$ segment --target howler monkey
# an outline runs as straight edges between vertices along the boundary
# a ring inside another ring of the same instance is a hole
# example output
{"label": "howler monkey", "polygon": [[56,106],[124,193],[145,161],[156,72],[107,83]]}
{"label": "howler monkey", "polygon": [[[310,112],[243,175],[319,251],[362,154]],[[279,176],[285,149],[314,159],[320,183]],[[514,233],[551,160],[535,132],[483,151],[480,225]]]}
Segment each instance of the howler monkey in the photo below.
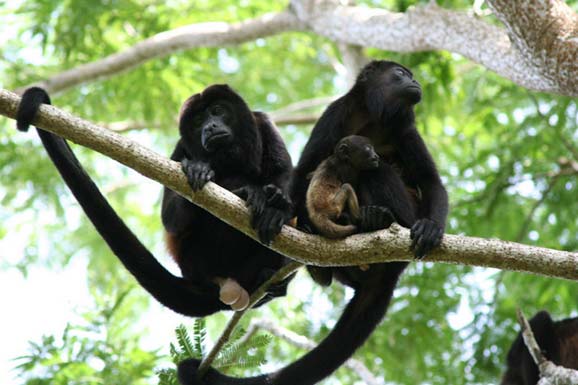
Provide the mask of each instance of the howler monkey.
{"label": "howler monkey", "polygon": [[[578,369],[578,318],[570,318],[554,322],[547,311],[539,311],[529,322],[533,333],[537,342],[546,358],[557,365],[572,369]],[[539,371],[530,354],[523,340],[521,333],[519,333],[513,343],[507,355],[507,368],[500,385],[536,385],[539,380]]]}
{"label": "howler monkey", "polygon": [[[299,226],[310,227],[305,198],[309,181],[307,177],[333,150],[339,139],[349,135],[360,135],[369,138],[380,158],[378,168],[360,172],[357,189],[360,206],[361,220],[368,224],[367,230],[386,228],[391,224],[390,209],[399,224],[411,229],[412,247],[415,255],[420,259],[440,243],[443,234],[448,208],[447,196],[434,162],[415,126],[413,106],[421,100],[421,87],[407,68],[390,61],[373,61],[363,68],[351,90],[328,107],[314,127],[293,175],[292,198],[297,210]],[[179,365],[179,379],[183,385],[199,384],[216,385],[308,385],[316,383],[331,374],[361,346],[385,315],[399,277],[407,266],[408,262],[393,262],[372,265],[370,270],[363,271],[356,267],[324,268],[316,270],[316,281],[328,284],[334,275],[339,281],[355,289],[355,293],[331,332],[317,347],[292,364],[272,373],[250,378],[231,378],[211,368],[202,381],[196,378],[199,361],[192,359],[184,361]]]}
{"label": "howler monkey", "polygon": [[[284,257],[238,231],[166,188],[163,197],[162,219],[167,232],[168,248],[181,269],[184,278],[174,276],[161,265],[118,216],[81,166],[65,140],[39,128],[38,133],[49,155],[88,217],[112,250],[143,287],[161,303],[176,312],[193,317],[205,316],[224,309],[245,307],[246,291],[251,292],[287,261]],[[189,98],[181,108],[179,127],[181,137],[171,157],[174,161],[179,161],[193,189],[197,190],[210,180],[245,197],[252,214],[252,222],[262,240],[267,243],[279,232],[284,222],[290,217],[292,209],[287,196],[288,181],[292,169],[290,157],[277,130],[263,113],[252,112],[240,96],[227,85],[214,85]],[[42,103],[50,104],[50,99],[43,89],[35,87],[27,90],[23,95],[17,114],[17,128],[22,131],[27,130]],[[289,279],[273,287],[261,303],[285,294]]]}
{"label": "howler monkey", "polygon": [[[376,153],[368,138],[362,136],[352,135],[340,140],[336,146],[333,154],[323,161],[313,172],[306,196],[306,205],[309,218],[315,228],[320,234],[329,238],[342,238],[350,235],[358,231],[358,224],[360,217],[358,199],[354,188],[357,184],[359,174],[362,170],[373,169],[379,167],[379,157]],[[345,224],[338,223],[345,218]]]}

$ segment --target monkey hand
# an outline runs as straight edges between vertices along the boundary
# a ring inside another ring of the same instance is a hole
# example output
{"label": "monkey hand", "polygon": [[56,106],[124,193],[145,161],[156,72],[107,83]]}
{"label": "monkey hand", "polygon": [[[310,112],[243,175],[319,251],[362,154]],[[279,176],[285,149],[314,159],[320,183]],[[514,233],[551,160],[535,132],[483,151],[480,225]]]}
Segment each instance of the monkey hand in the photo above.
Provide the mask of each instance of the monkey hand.
{"label": "monkey hand", "polygon": [[194,161],[186,158],[181,161],[181,167],[187,178],[187,180],[193,191],[197,191],[203,188],[206,183],[214,179],[215,174],[208,163],[203,162],[199,161]]}
{"label": "monkey hand", "polygon": [[427,255],[432,249],[440,245],[444,232],[444,227],[433,220],[427,218],[423,218],[416,221],[416,223],[411,227],[410,237],[412,241],[411,248],[413,251],[416,258],[421,259]]}
{"label": "monkey hand", "polygon": [[359,224],[358,223],[359,229],[363,232],[368,232],[383,229],[389,228],[394,221],[395,223],[395,218],[393,214],[389,208],[381,206],[373,206],[364,206],[360,207]]}
{"label": "monkey hand", "polygon": [[272,185],[268,185],[264,187],[258,186],[248,185],[233,191],[235,194],[244,199],[251,212],[252,219],[251,224],[256,231],[261,242],[266,245],[270,244],[275,236],[280,232],[282,227],[291,217],[291,207],[290,203],[285,204],[283,201],[287,199],[280,190],[281,197],[275,190],[278,187]]}
{"label": "monkey hand", "polygon": [[[268,286],[266,295],[259,301],[257,303],[254,307],[257,307],[264,303],[268,302],[272,298],[285,296],[287,293],[287,287],[290,281],[291,281],[295,274],[291,274],[290,276],[279,282],[273,283]],[[263,268],[259,273],[256,282],[256,289],[272,278],[277,271],[277,269],[269,268]]]}
{"label": "monkey hand", "polygon": [[291,201],[287,195],[277,186],[272,184],[269,184],[263,187],[266,197],[266,202],[268,206],[280,209],[281,210],[292,210],[293,206]]}
{"label": "monkey hand", "polygon": [[257,231],[259,238],[263,244],[268,245],[271,243],[275,236],[279,234],[284,224],[286,224],[291,218],[291,212],[286,210],[266,206],[259,216],[253,216],[253,226]]}

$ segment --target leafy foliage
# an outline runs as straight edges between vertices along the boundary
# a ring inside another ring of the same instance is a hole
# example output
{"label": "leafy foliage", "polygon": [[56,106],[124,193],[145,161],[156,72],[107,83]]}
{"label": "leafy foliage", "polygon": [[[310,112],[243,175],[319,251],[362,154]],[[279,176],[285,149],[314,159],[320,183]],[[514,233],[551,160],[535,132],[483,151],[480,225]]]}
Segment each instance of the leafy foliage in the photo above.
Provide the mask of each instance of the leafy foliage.
{"label": "leafy foliage", "polygon": [[[212,365],[214,367],[225,371],[229,371],[233,368],[238,369],[246,369],[257,368],[267,362],[264,349],[271,341],[271,337],[264,334],[246,336],[246,330],[242,328],[237,328],[233,333],[231,337],[223,346]],[[176,364],[186,359],[192,358],[201,359],[206,355],[204,342],[206,338],[206,327],[204,319],[195,319],[193,327],[193,336],[191,337],[185,326],[181,324],[175,330],[178,345],[170,344],[170,353],[173,363]],[[178,383],[176,372],[174,368],[158,370],[159,385],[173,385]]]}
{"label": "leafy foliage", "polygon": [[[389,58],[409,66],[424,87],[424,98],[417,108],[417,122],[448,186],[451,203],[448,232],[503,239],[567,250],[578,249],[577,171],[578,153],[578,105],[575,99],[527,91],[458,56],[446,52],[394,53],[369,48],[364,51],[371,58]],[[87,281],[95,302],[82,323],[69,323],[62,336],[49,335],[30,344],[31,351],[18,361],[22,381],[31,384],[75,382],[117,384],[153,381],[152,368],[164,367],[161,357],[181,358],[204,354],[205,339],[218,334],[226,318],[219,314],[204,324],[194,323],[192,338],[185,329],[177,330],[177,343],[161,353],[138,348],[142,330],[133,330],[149,320],[143,315],[150,303],[145,292],[134,290],[121,301],[116,300],[135,285],[86,220],[54,170],[34,134],[16,133],[13,121],[1,119],[0,132],[0,268],[28,273],[32,268],[68,269],[70,261],[87,258]],[[496,383],[504,364],[505,354],[517,330],[513,309],[520,305],[528,315],[544,307],[558,318],[576,315],[577,283],[525,274],[419,262],[404,275],[385,321],[356,356],[378,377],[395,384],[471,384]],[[176,118],[182,100],[212,83],[227,82],[239,91],[253,108],[271,112],[298,101],[341,94],[347,90],[344,79],[336,74],[341,58],[339,47],[311,33],[286,33],[233,46],[195,49],[152,60],[139,67],[53,95],[54,104],[88,120],[105,123],[120,122],[144,126],[143,130],[130,130],[125,134],[163,154],[169,154],[177,139]],[[236,22],[281,10],[288,4],[261,0],[233,2],[228,0],[174,1],[29,0],[0,3],[0,33],[4,39],[0,52],[0,83],[10,90],[122,50],[159,33],[193,23],[220,21]],[[89,150],[74,147],[81,160],[116,209],[145,244],[162,260],[167,255],[162,245],[162,228],[158,213],[161,187]],[[291,286],[288,296],[258,310],[257,314],[318,342],[331,330],[351,292],[338,285],[323,290],[301,275]],[[266,356],[271,364],[286,364],[304,352],[280,340],[267,345],[268,337],[254,336],[246,346],[236,334],[217,364],[237,375],[253,373]],[[296,161],[312,125],[280,127]],[[429,0],[361,0],[359,4],[402,12],[413,6],[427,4]],[[342,368],[324,384],[353,384],[360,379],[351,369]],[[439,6],[466,11],[472,10],[472,0],[438,0]],[[174,384],[174,369],[164,369],[157,375],[162,384]],[[24,309],[9,309],[5,317],[20,318]],[[307,111],[319,114],[325,105]],[[578,1],[565,1],[577,10]],[[157,326],[149,335],[162,333]]]}
{"label": "leafy foliage", "polygon": [[159,357],[155,352],[148,352],[138,348],[140,337],[136,335],[131,335],[123,326],[121,334],[114,331],[123,324],[117,319],[124,316],[120,310],[129,292],[119,293],[115,301],[97,313],[87,313],[83,315],[84,322],[77,324],[67,324],[61,336],[57,337],[52,335],[43,336],[39,342],[29,342],[29,353],[15,359],[18,363],[16,369],[27,385],[38,385],[101,384],[102,382],[118,384],[146,384],[145,380],[157,364]]}

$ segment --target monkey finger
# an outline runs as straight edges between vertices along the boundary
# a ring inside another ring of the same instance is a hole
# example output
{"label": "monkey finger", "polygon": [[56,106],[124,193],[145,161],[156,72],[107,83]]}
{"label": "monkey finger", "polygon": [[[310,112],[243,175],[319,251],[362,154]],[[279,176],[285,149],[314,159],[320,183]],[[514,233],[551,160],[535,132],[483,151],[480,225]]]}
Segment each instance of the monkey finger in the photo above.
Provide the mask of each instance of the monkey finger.
{"label": "monkey finger", "polygon": [[268,244],[267,231],[266,232],[267,211],[265,211],[263,215],[257,216],[254,217],[252,223],[253,227],[257,232],[258,237],[260,241],[264,244]]}
{"label": "monkey finger", "polygon": [[274,238],[278,235],[285,221],[285,217],[283,213],[279,210],[274,209],[272,214],[270,220],[267,225],[268,229],[268,237],[271,243]]}
{"label": "monkey finger", "polygon": [[424,257],[425,257],[426,252],[424,249],[424,241],[423,236],[420,236],[417,241],[414,250],[414,255],[417,259],[421,259]]}
{"label": "monkey finger", "polygon": [[421,236],[419,235],[415,235],[412,239],[410,236],[410,238],[412,241],[410,247],[410,249],[414,251],[414,253],[418,244],[418,242]]}
{"label": "monkey finger", "polygon": [[272,241],[274,237],[277,233],[278,232],[275,223],[277,220],[276,212],[272,210],[271,210],[269,214],[265,219],[262,224],[263,231],[265,235],[264,237],[266,241],[266,244],[269,245]]}
{"label": "monkey finger", "polygon": [[270,223],[269,228],[270,234],[269,234],[271,242],[273,241],[276,236],[280,233],[283,226],[285,222],[285,217],[281,213],[277,213],[272,219]]}
{"label": "monkey finger", "polygon": [[263,221],[266,214],[266,211],[264,207],[260,206],[250,206],[251,216],[251,225],[254,229],[258,229]]}
{"label": "monkey finger", "polygon": [[423,232],[424,226],[425,226],[425,222],[422,220],[418,220],[412,227],[410,231],[410,238],[413,239],[420,236]]}
{"label": "monkey finger", "polygon": [[436,247],[440,246],[443,238],[444,233],[444,229],[443,228],[439,228],[438,230],[436,244],[435,242],[435,247]]}
{"label": "monkey finger", "polygon": [[214,180],[215,176],[215,174],[214,170],[210,169],[208,173],[207,174],[207,181],[211,181]]}

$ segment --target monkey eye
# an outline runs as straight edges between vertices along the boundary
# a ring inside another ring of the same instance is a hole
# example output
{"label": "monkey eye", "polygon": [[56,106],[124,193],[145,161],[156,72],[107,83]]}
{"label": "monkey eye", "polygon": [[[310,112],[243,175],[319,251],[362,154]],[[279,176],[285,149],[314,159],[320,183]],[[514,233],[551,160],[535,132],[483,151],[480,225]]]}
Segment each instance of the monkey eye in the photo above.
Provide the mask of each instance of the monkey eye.
{"label": "monkey eye", "polygon": [[223,115],[225,111],[223,107],[219,105],[215,105],[212,109],[212,114],[218,116]]}
{"label": "monkey eye", "polygon": [[196,126],[200,126],[203,120],[203,118],[202,114],[197,114],[197,115],[193,117],[192,122],[193,126],[198,127]]}
{"label": "monkey eye", "polygon": [[406,73],[402,70],[403,69],[397,68],[395,72],[398,75],[402,77],[406,76]]}

